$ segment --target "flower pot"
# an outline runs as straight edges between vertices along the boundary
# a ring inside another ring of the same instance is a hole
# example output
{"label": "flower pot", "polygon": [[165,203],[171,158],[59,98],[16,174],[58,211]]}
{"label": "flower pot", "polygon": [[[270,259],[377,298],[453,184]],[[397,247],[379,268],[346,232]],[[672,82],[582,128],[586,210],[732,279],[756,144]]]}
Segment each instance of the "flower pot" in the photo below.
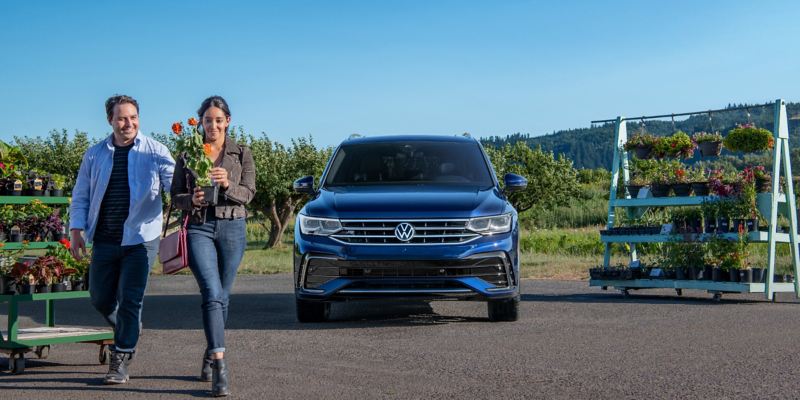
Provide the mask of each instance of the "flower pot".
{"label": "flower pot", "polygon": [[73,280],[71,283],[71,287],[72,291],[83,291],[84,289],[84,281],[82,280]]}
{"label": "flower pot", "polygon": [[675,271],[675,279],[680,280],[686,280],[687,278],[684,268],[677,268]]}
{"label": "flower pot", "polygon": [[51,191],[51,196],[54,197],[63,197],[64,193],[63,194],[63,190],[58,189],[54,189],[52,190]]}
{"label": "flower pot", "polygon": [[724,276],[724,272],[721,268],[715,267],[712,270],[711,276],[711,280],[718,282],[726,280],[727,276]]}
{"label": "flower pot", "polygon": [[33,294],[35,289],[35,287],[29,284],[24,283],[22,284],[17,284],[17,293],[21,295]]}
{"label": "flower pot", "polygon": [[749,283],[753,282],[753,277],[752,270],[750,269],[740,269],[739,272],[739,282],[744,283]]}
{"label": "flower pot", "polygon": [[708,141],[704,142],[701,142],[697,144],[701,154],[701,156],[705,157],[718,156],[721,154],[722,145],[722,141]]}
{"label": "flower pot", "polygon": [[695,182],[691,183],[691,189],[697,197],[698,196],[708,196],[710,192],[708,182]]}
{"label": "flower pot", "polygon": [[655,197],[667,197],[669,194],[671,187],[670,185],[662,184],[652,184],[651,187],[651,194]]}
{"label": "flower pot", "polygon": [[5,294],[6,294],[7,290],[7,286],[13,281],[8,277],[4,276],[0,276],[0,295]]}
{"label": "flower pot", "polygon": [[752,282],[755,283],[763,283],[765,274],[764,273],[764,269],[762,268],[753,268],[751,269],[752,273]]}
{"label": "flower pot", "polygon": [[679,183],[671,185],[674,192],[675,196],[689,196],[691,192],[691,185],[688,183]]}
{"label": "flower pot", "polygon": [[635,198],[637,197],[640,190],[643,186],[641,185],[626,185],[626,187],[631,198]]}
{"label": "flower pot", "polygon": [[784,282],[788,283],[792,283],[794,282],[794,278],[793,275],[789,274],[786,274],[784,277]]}
{"label": "flower pot", "polygon": [[20,242],[21,236],[19,232],[12,232],[9,235],[9,237],[8,241],[11,242]]}
{"label": "flower pot", "polygon": [[648,146],[643,146],[639,145],[634,148],[634,154],[636,158],[641,159],[647,159],[651,157],[652,147]]}
{"label": "flower pot", "polygon": [[219,187],[220,186],[214,185],[210,186],[202,186],[201,188],[203,192],[204,200],[209,206],[213,206],[217,204]]}
{"label": "flower pot", "polygon": [[766,179],[759,178],[755,178],[755,188],[757,192],[762,193],[771,192],[771,181]]}
{"label": "flower pot", "polygon": [[728,218],[718,218],[717,221],[717,233],[726,233],[730,232],[730,222]]}
{"label": "flower pot", "polygon": [[35,287],[36,293],[50,293],[51,291],[51,285],[47,284],[37,284]]}
{"label": "flower pot", "polygon": [[783,283],[784,281],[785,275],[781,274],[774,274],[773,282],[778,283]]}
{"label": "flower pot", "polygon": [[55,293],[58,292],[63,292],[67,290],[67,287],[65,283],[61,282],[62,283],[53,283],[51,286],[51,291]]}
{"label": "flower pot", "polygon": [[749,219],[745,221],[746,225],[746,230],[747,232],[751,232],[758,231],[758,219],[756,218],[752,218],[754,219]]}
{"label": "flower pot", "polygon": [[10,193],[14,196],[22,196],[22,190],[14,190]]}
{"label": "flower pot", "polygon": [[732,268],[728,270],[728,280],[731,282],[739,282],[740,269]]}

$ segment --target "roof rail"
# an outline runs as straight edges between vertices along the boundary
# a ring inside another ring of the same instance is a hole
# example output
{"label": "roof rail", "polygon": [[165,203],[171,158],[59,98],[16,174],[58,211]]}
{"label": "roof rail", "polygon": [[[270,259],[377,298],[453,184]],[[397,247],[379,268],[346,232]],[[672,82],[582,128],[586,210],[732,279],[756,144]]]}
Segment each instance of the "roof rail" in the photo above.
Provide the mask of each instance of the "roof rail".
{"label": "roof rail", "polygon": [[350,140],[365,137],[357,133],[352,133],[348,138],[348,140]]}

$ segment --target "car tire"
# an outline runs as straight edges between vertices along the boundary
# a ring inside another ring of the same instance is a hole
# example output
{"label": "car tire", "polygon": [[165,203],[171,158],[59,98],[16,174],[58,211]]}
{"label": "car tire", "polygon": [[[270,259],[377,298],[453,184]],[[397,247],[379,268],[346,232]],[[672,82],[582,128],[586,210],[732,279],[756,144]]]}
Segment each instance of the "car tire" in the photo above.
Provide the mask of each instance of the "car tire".
{"label": "car tire", "polygon": [[490,300],[487,304],[489,320],[494,322],[505,321],[517,321],[519,312],[519,299],[517,296],[516,298],[499,300]]}
{"label": "car tire", "polygon": [[302,323],[313,322],[324,322],[329,319],[330,307],[330,303],[321,301],[311,301],[296,299],[296,316],[298,321]]}

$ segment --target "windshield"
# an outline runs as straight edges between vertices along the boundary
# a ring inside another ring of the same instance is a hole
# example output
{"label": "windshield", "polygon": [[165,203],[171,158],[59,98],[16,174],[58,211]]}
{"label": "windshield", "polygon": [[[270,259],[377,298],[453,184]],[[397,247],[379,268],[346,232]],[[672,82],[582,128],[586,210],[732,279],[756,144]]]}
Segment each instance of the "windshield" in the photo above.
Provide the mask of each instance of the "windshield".
{"label": "windshield", "polygon": [[489,168],[477,143],[461,142],[439,142],[410,141],[402,142],[369,143],[342,145],[337,153],[325,182],[326,186],[386,185],[420,184],[451,185],[466,185],[490,188],[493,184]]}

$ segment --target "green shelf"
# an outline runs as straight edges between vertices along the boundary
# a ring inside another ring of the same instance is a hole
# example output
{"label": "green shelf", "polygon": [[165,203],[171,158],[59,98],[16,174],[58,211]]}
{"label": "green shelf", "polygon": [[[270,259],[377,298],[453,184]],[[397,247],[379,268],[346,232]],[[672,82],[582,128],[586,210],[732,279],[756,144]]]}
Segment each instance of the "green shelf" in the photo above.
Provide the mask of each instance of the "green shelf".
{"label": "green shelf", "polygon": [[38,196],[0,196],[0,204],[12,204],[16,205],[23,204],[30,204],[34,200],[39,200],[45,204],[70,204],[71,200],[71,197],[60,197]]}

